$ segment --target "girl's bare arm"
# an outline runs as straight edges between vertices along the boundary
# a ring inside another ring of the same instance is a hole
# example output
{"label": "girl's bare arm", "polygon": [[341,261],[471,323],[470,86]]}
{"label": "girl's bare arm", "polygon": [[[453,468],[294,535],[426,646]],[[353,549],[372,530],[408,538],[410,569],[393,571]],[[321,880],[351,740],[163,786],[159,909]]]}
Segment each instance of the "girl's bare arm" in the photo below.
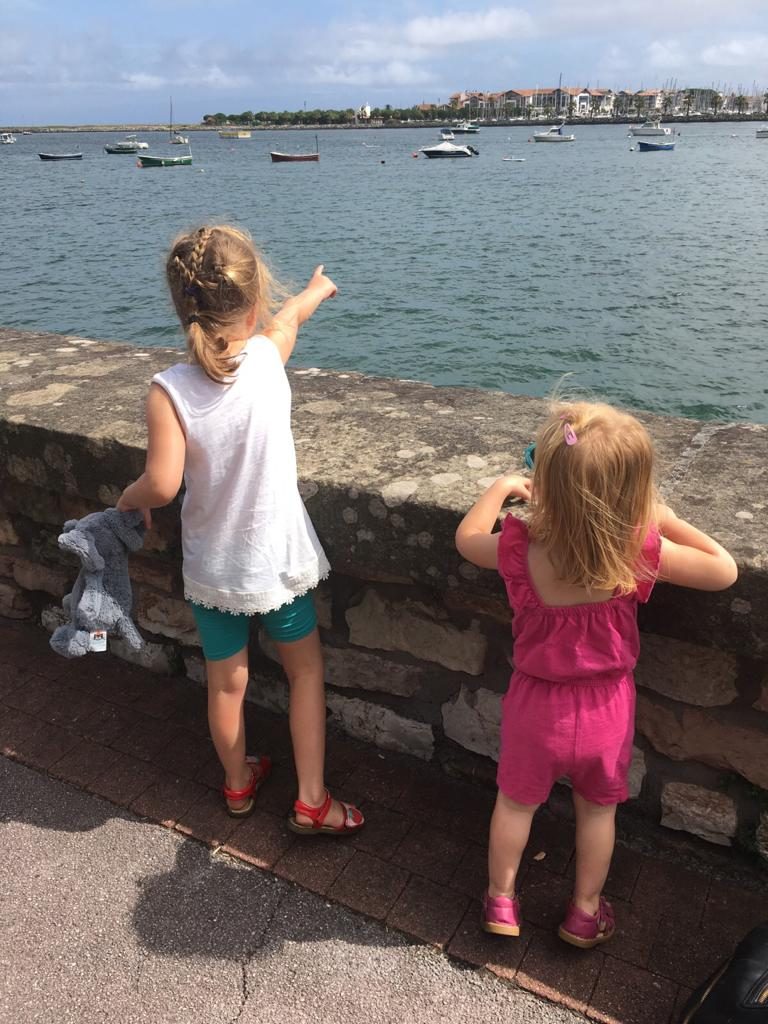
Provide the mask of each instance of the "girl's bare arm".
{"label": "girl's bare arm", "polygon": [[124,511],[137,508],[144,510],[147,527],[151,525],[149,509],[170,504],[179,491],[183,477],[186,444],[184,434],[171,399],[161,386],[153,383],[150,387],[146,408],[148,431],[148,444],[144,474],[126,488],[117,504],[117,508]]}
{"label": "girl's bare arm", "polygon": [[659,579],[664,581],[691,588],[712,591],[726,589],[736,581],[738,573],[736,563],[730,554],[712,538],[677,516],[672,510],[665,506],[659,510],[659,525],[662,537]]}
{"label": "girl's bare arm", "polygon": [[336,295],[337,291],[336,285],[323,273],[324,265],[319,265],[315,270],[308,284],[302,292],[286,301],[264,333],[277,347],[284,363],[287,362],[294,348],[298,331],[302,324],[308,320],[323,301]]}
{"label": "girl's bare arm", "polygon": [[511,496],[529,500],[531,492],[531,480],[516,474],[499,478],[490,486],[466,514],[457,528],[455,539],[457,550],[468,561],[480,567],[492,569],[497,568],[498,533],[493,533],[500,511],[506,499]]}

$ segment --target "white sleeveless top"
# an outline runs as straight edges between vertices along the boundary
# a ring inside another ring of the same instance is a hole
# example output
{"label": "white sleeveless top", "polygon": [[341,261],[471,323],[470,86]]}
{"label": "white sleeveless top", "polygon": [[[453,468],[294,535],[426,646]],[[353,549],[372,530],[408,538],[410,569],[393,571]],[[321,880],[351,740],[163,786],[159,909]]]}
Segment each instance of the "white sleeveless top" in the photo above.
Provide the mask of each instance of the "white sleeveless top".
{"label": "white sleeveless top", "polygon": [[254,336],[245,344],[233,383],[215,384],[198,365],[178,364],[152,378],[169,394],[186,436],[184,478],[186,489],[181,510],[184,590],[186,598],[202,606],[235,613],[261,613],[273,610],[314,588],[331,570],[298,491],[296,457],[290,422],[291,391],[278,348],[265,336]]}

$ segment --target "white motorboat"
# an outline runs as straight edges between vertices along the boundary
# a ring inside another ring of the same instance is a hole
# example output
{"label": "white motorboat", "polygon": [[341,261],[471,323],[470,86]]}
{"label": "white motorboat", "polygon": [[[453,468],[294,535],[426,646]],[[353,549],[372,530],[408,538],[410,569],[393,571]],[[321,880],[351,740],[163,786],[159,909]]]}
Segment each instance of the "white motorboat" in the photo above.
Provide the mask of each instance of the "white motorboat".
{"label": "white motorboat", "polygon": [[535,142],[558,143],[575,141],[575,135],[571,134],[563,134],[563,129],[566,123],[552,126],[544,132],[538,132],[534,133],[533,138]]}
{"label": "white motorboat", "polygon": [[642,137],[663,137],[672,135],[672,130],[667,127],[661,126],[659,119],[650,119],[639,125],[634,125],[630,126],[628,134],[631,136]]}
{"label": "white motorboat", "polygon": [[763,127],[756,129],[756,139],[768,139],[768,126],[763,126]]}
{"label": "white motorboat", "polygon": [[16,143],[16,138],[12,132],[2,132],[0,135],[0,144],[7,145]]}
{"label": "white motorboat", "polygon": [[458,146],[450,142],[446,141],[430,147],[423,147],[418,151],[430,159],[439,158],[465,158],[479,155],[479,153],[472,145]]}
{"label": "white motorboat", "polygon": [[124,139],[114,143],[106,144],[104,147],[105,152],[109,154],[134,154],[140,150],[145,150],[149,148],[149,143],[138,140],[136,134],[128,134]]}
{"label": "white motorboat", "polygon": [[446,141],[452,141],[455,137],[453,131],[449,128],[442,128],[440,131],[441,140]]}
{"label": "white motorboat", "polygon": [[471,121],[463,120],[455,122],[451,130],[456,134],[478,134],[481,128]]}

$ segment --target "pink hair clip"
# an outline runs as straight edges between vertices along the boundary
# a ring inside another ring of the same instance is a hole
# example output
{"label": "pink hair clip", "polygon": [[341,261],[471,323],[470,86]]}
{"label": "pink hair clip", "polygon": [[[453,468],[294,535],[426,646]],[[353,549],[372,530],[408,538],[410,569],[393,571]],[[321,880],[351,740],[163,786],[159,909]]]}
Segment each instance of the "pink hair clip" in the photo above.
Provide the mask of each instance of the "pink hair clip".
{"label": "pink hair clip", "polygon": [[571,424],[565,421],[563,429],[565,444],[571,446],[575,445],[578,440],[577,436]]}

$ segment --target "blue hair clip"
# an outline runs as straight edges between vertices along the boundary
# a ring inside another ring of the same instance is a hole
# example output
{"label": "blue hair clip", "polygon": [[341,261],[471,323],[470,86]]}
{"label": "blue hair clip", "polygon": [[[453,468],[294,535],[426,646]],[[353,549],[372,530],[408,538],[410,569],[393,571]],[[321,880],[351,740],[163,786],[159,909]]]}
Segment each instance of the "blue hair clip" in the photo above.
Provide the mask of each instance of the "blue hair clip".
{"label": "blue hair clip", "polygon": [[526,447],[523,454],[523,458],[524,466],[530,470],[533,470],[534,466],[536,443],[532,442]]}

